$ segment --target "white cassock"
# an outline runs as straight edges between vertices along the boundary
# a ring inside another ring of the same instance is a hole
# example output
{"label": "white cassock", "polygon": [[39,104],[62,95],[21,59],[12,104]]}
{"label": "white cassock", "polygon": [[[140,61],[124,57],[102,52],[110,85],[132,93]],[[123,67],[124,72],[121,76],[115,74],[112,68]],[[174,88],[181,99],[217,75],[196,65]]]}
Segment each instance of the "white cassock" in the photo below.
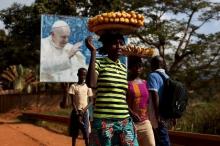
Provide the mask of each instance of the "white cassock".
{"label": "white cassock", "polygon": [[69,55],[68,55],[71,49],[77,49],[83,44],[80,42],[73,45],[69,43],[68,43],[61,49],[56,47],[52,40],[51,36],[49,36],[49,37],[41,39],[41,48],[40,69],[40,81],[43,82],[77,82],[78,80],[77,73],[79,68],[83,67],[87,69],[87,64],[86,66],[85,59],[86,59],[83,54],[79,51],[70,59],[69,60]]}

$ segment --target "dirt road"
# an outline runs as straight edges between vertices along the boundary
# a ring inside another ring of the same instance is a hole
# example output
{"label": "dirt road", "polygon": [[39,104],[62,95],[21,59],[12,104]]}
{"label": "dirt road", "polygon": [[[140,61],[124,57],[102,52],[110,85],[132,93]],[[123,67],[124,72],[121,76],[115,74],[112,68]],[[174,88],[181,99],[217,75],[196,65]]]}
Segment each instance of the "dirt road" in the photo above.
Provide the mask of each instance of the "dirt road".
{"label": "dirt road", "polygon": [[[1,146],[71,146],[71,138],[67,136],[55,133],[45,129],[41,127],[38,127],[34,125],[30,124],[14,124],[2,123],[4,124],[0,124],[0,140]],[[82,139],[78,139],[77,144],[77,146],[84,146],[84,143]]]}

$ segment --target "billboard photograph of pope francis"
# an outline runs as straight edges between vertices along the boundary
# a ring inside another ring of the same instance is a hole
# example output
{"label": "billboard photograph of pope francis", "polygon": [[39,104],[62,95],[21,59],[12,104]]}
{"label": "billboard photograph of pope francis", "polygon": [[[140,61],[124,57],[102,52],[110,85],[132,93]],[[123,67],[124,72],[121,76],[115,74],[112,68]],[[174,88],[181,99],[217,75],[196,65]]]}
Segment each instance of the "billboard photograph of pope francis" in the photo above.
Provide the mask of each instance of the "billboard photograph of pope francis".
{"label": "billboard photograph of pope francis", "polygon": [[90,32],[88,32],[86,24],[86,19],[84,18],[72,17],[52,15],[41,15],[41,44],[40,67],[40,82],[77,82],[77,72],[79,68],[83,67],[87,69],[88,65],[85,63],[88,59],[86,55],[88,50],[86,48],[84,43],[84,39],[88,36]]}

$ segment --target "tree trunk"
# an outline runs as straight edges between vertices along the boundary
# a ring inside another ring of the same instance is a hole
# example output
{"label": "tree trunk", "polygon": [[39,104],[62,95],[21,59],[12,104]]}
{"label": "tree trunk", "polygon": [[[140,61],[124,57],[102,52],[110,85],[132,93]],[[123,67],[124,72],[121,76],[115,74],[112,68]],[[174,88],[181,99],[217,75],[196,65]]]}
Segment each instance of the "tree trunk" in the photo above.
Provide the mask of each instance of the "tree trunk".
{"label": "tree trunk", "polygon": [[63,94],[62,95],[63,97],[61,102],[60,103],[60,107],[64,109],[65,108],[67,107],[67,99],[68,95],[69,83],[61,83],[62,92]]}

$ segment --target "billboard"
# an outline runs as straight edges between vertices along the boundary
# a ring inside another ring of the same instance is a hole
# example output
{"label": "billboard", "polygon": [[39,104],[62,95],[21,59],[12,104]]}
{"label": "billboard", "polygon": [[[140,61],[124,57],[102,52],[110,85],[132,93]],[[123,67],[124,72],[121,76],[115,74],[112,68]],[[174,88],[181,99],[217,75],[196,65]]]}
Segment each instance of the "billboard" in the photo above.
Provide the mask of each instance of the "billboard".
{"label": "billboard", "polygon": [[[76,17],[56,15],[41,15],[41,32],[40,65],[40,82],[78,82],[77,72],[79,68],[83,67],[87,69],[89,64],[90,56],[90,52],[87,48],[84,41],[87,36],[91,35],[94,39],[94,44],[97,48],[101,45],[98,41],[98,36],[93,33],[89,32],[87,28],[87,18],[83,17]],[[126,59],[122,57],[122,59],[125,64]],[[100,56],[98,53],[97,55],[99,58]]]}

